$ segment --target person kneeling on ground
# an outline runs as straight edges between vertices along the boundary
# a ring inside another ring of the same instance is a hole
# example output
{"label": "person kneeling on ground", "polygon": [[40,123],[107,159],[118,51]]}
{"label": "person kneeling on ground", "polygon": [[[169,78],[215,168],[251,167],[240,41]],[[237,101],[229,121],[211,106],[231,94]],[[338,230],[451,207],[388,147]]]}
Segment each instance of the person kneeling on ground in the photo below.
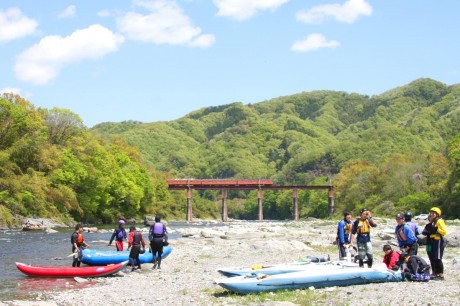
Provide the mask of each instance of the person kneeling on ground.
{"label": "person kneeling on ground", "polygon": [[414,255],[403,254],[400,256],[400,260],[402,263],[406,263],[407,267],[403,271],[403,277],[408,280],[413,281],[421,281],[425,282],[430,280],[430,265],[427,264],[425,260],[418,256]]}
{"label": "person kneeling on ground", "polygon": [[389,269],[396,270],[396,271],[400,268],[398,264],[400,259],[400,253],[393,251],[392,247],[387,244],[383,246],[383,250],[384,254],[383,261],[387,267]]}
{"label": "person kneeling on ground", "polygon": [[134,260],[138,261],[137,262],[138,269],[141,269],[141,263],[139,257],[140,252],[141,254],[141,245],[145,251],[145,242],[143,236],[141,232],[137,231],[135,226],[131,226],[130,229],[130,234],[128,240],[128,251],[131,247],[131,250],[129,256],[129,260],[132,267],[132,271],[136,270],[135,269],[135,264]]}

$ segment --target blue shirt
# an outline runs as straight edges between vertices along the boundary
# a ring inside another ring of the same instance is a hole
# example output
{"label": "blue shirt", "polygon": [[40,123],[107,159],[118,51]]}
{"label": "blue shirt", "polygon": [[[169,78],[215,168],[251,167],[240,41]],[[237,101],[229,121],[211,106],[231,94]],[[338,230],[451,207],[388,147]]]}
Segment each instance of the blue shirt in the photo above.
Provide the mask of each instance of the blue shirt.
{"label": "blue shirt", "polygon": [[402,225],[397,225],[395,229],[395,235],[398,241],[398,246],[401,247],[411,246],[413,243],[417,242],[417,238],[414,233],[410,226],[407,224],[400,224]]}

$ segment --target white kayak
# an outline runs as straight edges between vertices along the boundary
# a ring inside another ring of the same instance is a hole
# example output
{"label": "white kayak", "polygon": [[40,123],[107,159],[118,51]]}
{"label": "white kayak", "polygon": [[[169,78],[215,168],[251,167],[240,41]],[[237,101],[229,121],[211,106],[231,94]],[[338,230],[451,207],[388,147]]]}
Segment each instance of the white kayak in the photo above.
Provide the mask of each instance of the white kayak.
{"label": "white kayak", "polygon": [[312,261],[293,261],[295,262],[288,263],[268,265],[255,265],[249,268],[247,267],[227,267],[216,270],[223,275],[228,277],[241,276],[249,276],[253,274],[257,274],[272,275],[296,272],[306,271],[311,270],[324,269],[324,266],[358,267],[359,266],[355,263],[344,261],[310,262]]}
{"label": "white kayak", "polygon": [[321,266],[317,266],[313,269],[297,272],[285,273],[274,275],[254,274],[243,276],[238,276],[216,280],[217,284],[230,291],[245,294],[266,291],[287,290],[302,289],[311,287],[320,288],[335,286],[344,286],[386,282],[394,282],[401,281],[402,277],[400,272],[394,272],[382,267],[372,268],[364,268],[335,265],[325,265]]}

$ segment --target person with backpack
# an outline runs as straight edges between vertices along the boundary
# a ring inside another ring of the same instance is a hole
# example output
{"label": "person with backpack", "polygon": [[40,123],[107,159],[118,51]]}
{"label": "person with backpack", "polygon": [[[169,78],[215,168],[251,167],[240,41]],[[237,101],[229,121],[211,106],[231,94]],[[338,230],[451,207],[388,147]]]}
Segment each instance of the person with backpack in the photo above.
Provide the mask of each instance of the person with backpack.
{"label": "person with backpack", "polygon": [[132,268],[131,271],[135,271],[135,259],[137,263],[137,269],[141,270],[141,263],[139,257],[140,254],[143,253],[141,250],[145,250],[145,242],[142,233],[138,231],[137,230],[135,226],[131,226],[130,229],[130,234],[128,240],[128,250],[130,250],[129,259]]}
{"label": "person with backpack", "polygon": [[430,211],[429,218],[429,223],[427,224],[422,232],[423,235],[427,236],[427,244],[426,248],[428,256],[430,260],[432,272],[431,279],[444,280],[444,268],[442,260],[445,246],[445,241],[444,237],[447,233],[447,230],[445,222],[441,217],[441,210],[437,207],[432,207]]}
{"label": "person with backpack", "polygon": [[424,259],[416,255],[402,254],[400,257],[400,261],[406,264],[406,268],[402,271],[404,279],[412,281],[430,281],[430,265],[428,265]]}
{"label": "person with backpack", "polygon": [[126,222],[122,219],[121,218],[118,222],[118,226],[114,231],[109,242],[109,244],[110,246],[115,238],[116,243],[116,247],[117,251],[123,251],[123,240],[127,238],[127,234],[125,229],[124,226]]}
{"label": "person with backpack", "polygon": [[372,227],[378,226],[372,217],[371,212],[367,209],[362,209],[360,212],[360,217],[354,221],[351,233],[350,246],[353,246],[354,239],[356,235],[357,245],[358,249],[359,267],[364,267],[364,258],[367,257],[367,264],[368,268],[372,268],[373,260],[373,254],[372,245],[370,237],[370,232]]}
{"label": "person with backpack", "polygon": [[153,257],[153,269],[158,268],[156,269],[161,269],[161,257],[163,253],[163,249],[164,241],[167,241],[167,230],[165,225],[161,222],[161,218],[158,214],[155,218],[155,222],[151,225],[149,233],[150,246]]}

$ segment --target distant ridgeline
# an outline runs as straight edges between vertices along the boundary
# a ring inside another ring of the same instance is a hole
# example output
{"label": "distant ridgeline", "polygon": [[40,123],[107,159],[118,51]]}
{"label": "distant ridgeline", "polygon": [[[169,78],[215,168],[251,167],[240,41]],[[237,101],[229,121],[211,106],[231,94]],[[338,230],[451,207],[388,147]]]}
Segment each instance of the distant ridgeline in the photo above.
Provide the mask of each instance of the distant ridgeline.
{"label": "distant ridgeline", "polygon": [[[460,217],[460,179],[460,85],[448,85],[429,79],[421,79],[372,97],[355,93],[328,91],[305,92],[247,105],[240,102],[197,110],[177,120],[165,122],[143,123],[131,121],[100,124],[89,130],[83,125],[79,116],[62,109],[37,109],[19,96],[3,95],[0,102],[0,215],[2,224],[14,224],[16,215],[60,216],[63,221],[70,217],[83,222],[114,222],[120,217],[126,218],[160,214],[163,218],[184,220],[186,213],[186,195],[179,191],[169,191],[165,179],[184,178],[207,179],[220,178],[249,179],[270,178],[276,185],[314,185],[333,184],[335,192],[335,209],[337,219],[345,209],[357,213],[363,206],[372,210],[375,216],[391,215],[409,210],[416,214],[426,212],[433,203],[441,207],[448,218]],[[265,219],[292,219],[292,192],[287,190],[268,190],[264,192],[263,213]],[[258,205],[254,190],[235,190],[228,193],[228,213],[230,218],[257,219]],[[299,194],[300,217],[326,217],[328,202],[323,190],[301,190]],[[220,218],[219,190],[194,190],[194,218]]]}

